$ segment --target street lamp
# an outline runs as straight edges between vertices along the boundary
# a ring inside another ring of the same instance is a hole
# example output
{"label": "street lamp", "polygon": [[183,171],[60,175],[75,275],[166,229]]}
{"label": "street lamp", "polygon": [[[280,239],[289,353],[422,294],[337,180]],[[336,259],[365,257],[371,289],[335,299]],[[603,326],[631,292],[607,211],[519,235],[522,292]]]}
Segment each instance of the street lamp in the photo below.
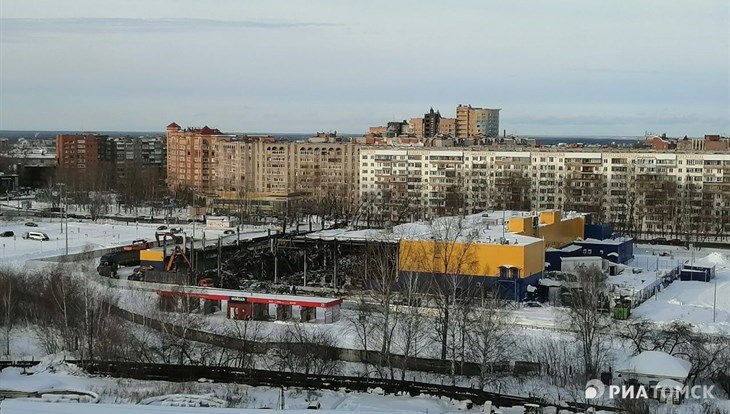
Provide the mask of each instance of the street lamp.
{"label": "street lamp", "polygon": [[63,226],[64,228],[64,220],[66,229],[65,234],[65,255],[68,255],[68,223],[67,208],[68,204],[64,200],[63,188],[65,187],[65,183],[59,183],[57,184],[60,188],[60,197],[61,199],[59,205],[64,202],[61,212],[61,233],[64,234]]}

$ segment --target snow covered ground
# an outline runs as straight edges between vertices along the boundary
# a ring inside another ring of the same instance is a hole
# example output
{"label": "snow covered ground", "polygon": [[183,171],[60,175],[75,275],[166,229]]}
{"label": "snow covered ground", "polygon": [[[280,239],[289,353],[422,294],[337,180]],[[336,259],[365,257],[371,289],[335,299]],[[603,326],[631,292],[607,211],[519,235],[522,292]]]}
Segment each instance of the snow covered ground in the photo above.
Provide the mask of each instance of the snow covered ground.
{"label": "snow covered ground", "polygon": [[[203,382],[176,383],[92,377],[73,365],[62,362],[61,357],[47,357],[37,366],[29,369],[7,368],[0,372],[0,389],[42,393],[42,398],[4,400],[0,406],[1,413],[70,413],[77,414],[153,412],[157,413],[176,412],[213,414],[258,412],[259,409],[275,409],[281,405],[281,390],[277,388],[256,387],[234,384],[219,384]],[[375,412],[420,413],[479,412],[480,406],[466,411],[462,402],[426,396],[411,397],[407,396],[383,395],[375,389],[372,393],[365,393],[289,388],[283,391],[284,405],[287,410],[304,410],[311,404],[319,403],[322,409],[331,412]],[[98,396],[99,404],[59,403],[52,393],[64,395],[81,393]],[[516,414],[524,412],[523,407],[507,408],[502,411],[506,414]],[[209,408],[222,406],[238,409]]]}
{"label": "snow covered ground", "polygon": [[[65,254],[66,241],[66,227],[61,232],[61,221],[57,218],[34,218],[30,219],[7,221],[0,221],[0,233],[7,231],[13,231],[16,236],[0,238],[0,264],[22,264],[27,261]],[[68,245],[70,254],[99,249],[127,245],[138,239],[155,240],[155,235],[160,224],[132,223],[123,223],[112,221],[99,221],[95,223],[88,220],[68,220]],[[195,231],[196,240],[205,236],[212,244],[227,228],[212,228],[197,224]],[[23,234],[29,231],[43,232],[49,236],[49,241],[27,240],[22,238]],[[241,238],[266,235],[261,229],[252,229],[241,233]],[[172,226],[179,227],[190,237],[193,233],[193,227],[190,223]],[[30,227],[23,225],[27,222],[37,223],[38,227]],[[228,239],[235,240],[237,235],[228,235]]]}
{"label": "snow covered ground", "polygon": [[661,292],[654,298],[649,299],[633,311],[633,317],[651,319],[659,322],[668,323],[676,320],[692,323],[704,332],[730,334],[730,254],[726,251],[716,251],[712,252],[700,252],[694,260],[703,258],[714,263],[716,267],[716,278],[708,282],[677,280]]}

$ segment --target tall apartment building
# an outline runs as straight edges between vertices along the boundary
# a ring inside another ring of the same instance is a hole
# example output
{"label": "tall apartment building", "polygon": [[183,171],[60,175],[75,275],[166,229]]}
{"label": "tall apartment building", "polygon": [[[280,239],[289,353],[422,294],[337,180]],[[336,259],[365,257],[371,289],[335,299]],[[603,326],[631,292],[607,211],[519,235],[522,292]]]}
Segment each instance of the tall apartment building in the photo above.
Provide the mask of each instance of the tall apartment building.
{"label": "tall apartment building", "polygon": [[209,192],[215,189],[215,178],[214,174],[216,145],[220,142],[230,140],[230,136],[224,134],[217,129],[213,129],[206,126],[202,128],[182,128],[177,124],[173,122],[166,127],[167,154],[167,184],[169,189],[188,188],[203,192]]}
{"label": "tall apartment building", "polygon": [[441,116],[439,111],[434,111],[432,107],[428,113],[424,114],[423,121],[423,137],[429,138],[437,136],[439,132],[439,128]]}
{"label": "tall apartment building", "polygon": [[359,192],[358,182],[359,152],[360,146],[353,143],[331,143],[275,141],[272,137],[261,139],[244,139],[218,142],[216,146],[216,190],[219,204],[235,204],[237,200],[244,199],[259,210],[278,210],[295,205],[315,210],[320,207],[325,208],[324,203],[330,207],[345,210],[357,207]]}
{"label": "tall apartment building", "polygon": [[615,223],[618,229],[635,236],[685,237],[693,233],[716,234],[720,237],[730,237],[730,154],[724,153],[674,151],[670,152],[601,149],[585,150],[542,149],[526,151],[504,151],[479,148],[385,148],[363,147],[360,152],[360,196],[367,214],[373,218],[393,222],[432,218],[437,216],[475,213],[486,209],[525,210],[561,209],[591,212],[597,221],[609,221]]}
{"label": "tall apartment building", "polygon": [[130,190],[142,182],[155,184],[166,176],[166,145],[164,137],[118,137],[111,139],[113,144],[114,152],[115,180],[117,188]]}
{"label": "tall apartment building", "polygon": [[456,124],[455,128],[456,136],[460,138],[479,137],[495,137],[499,136],[499,115],[500,109],[474,108],[469,105],[458,105],[456,112]]}
{"label": "tall apartment building", "polygon": [[80,134],[58,134],[56,140],[57,180],[80,189],[109,189],[114,178],[113,164],[114,156],[114,145],[108,136],[88,133]]}

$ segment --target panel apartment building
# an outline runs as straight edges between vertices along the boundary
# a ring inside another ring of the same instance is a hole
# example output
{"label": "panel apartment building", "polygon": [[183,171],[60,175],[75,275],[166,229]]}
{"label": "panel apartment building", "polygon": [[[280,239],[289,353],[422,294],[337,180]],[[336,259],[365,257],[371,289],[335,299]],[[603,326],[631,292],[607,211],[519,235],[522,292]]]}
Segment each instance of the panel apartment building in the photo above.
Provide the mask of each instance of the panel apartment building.
{"label": "panel apartment building", "polygon": [[117,188],[121,189],[134,183],[138,185],[141,179],[159,179],[163,178],[166,160],[164,139],[160,137],[112,137],[91,133],[59,134],[56,138],[56,160],[58,168],[57,175],[58,180],[81,190]]}
{"label": "panel apartment building", "polygon": [[360,195],[368,220],[380,220],[395,223],[446,215],[469,214],[490,209],[509,210],[532,210],[561,209],[592,213],[596,220],[614,222],[619,230],[640,237],[658,236],[683,238],[695,233],[716,234],[720,237],[730,237],[730,152],[673,151],[594,149],[573,149],[489,150],[481,148],[449,148],[363,147],[360,152]]}
{"label": "panel apartment building", "polygon": [[344,212],[357,208],[359,192],[358,180],[359,160],[359,145],[352,143],[324,142],[295,142],[277,141],[270,136],[227,141],[222,141],[217,144],[215,165],[217,204],[235,204],[244,199],[256,211],[282,211],[296,206],[311,210],[335,209]]}

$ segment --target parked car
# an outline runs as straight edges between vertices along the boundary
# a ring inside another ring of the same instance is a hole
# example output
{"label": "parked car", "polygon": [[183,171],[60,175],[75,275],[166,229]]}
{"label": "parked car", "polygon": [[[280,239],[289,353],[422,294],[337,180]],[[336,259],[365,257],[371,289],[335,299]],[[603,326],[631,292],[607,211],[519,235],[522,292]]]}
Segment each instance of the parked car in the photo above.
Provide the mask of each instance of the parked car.
{"label": "parked car", "polygon": [[180,233],[182,232],[182,228],[176,227],[172,227],[171,229],[170,227],[170,232],[174,234]]}
{"label": "parked car", "polygon": [[676,246],[684,246],[686,242],[680,239],[676,238],[674,239],[669,240],[669,243]]}
{"label": "parked car", "polygon": [[27,222],[26,221],[25,226],[30,227],[38,227],[38,225],[36,223],[32,222]]}
{"label": "parked car", "polygon": [[659,244],[667,244],[667,239],[664,237],[656,237],[650,241],[650,244],[654,245]]}
{"label": "parked car", "polygon": [[160,225],[162,226],[158,226],[157,230],[167,230],[168,228],[168,226],[164,225]]}
{"label": "parked car", "polygon": [[42,241],[46,241],[50,240],[49,236],[47,234],[40,232],[36,232],[30,231],[32,232],[26,232],[23,237],[25,239]]}
{"label": "parked car", "polygon": [[0,237],[12,237],[14,236],[14,232],[12,231],[5,231],[1,233],[0,232]]}

